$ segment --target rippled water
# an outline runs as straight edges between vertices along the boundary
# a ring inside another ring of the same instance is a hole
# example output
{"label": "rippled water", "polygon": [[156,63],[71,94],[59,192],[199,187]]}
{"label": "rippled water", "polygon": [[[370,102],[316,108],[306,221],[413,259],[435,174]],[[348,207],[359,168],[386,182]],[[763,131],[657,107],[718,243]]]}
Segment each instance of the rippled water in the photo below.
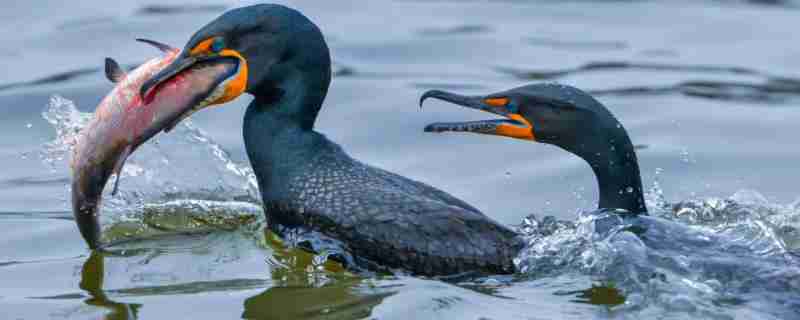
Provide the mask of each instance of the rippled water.
{"label": "rippled water", "polygon": [[[310,319],[350,318],[537,319],[633,318],[794,319],[800,312],[800,210],[798,187],[796,125],[800,120],[800,62],[794,26],[800,15],[791,1],[574,1],[513,1],[491,2],[451,1],[289,2],[319,22],[332,46],[337,75],[317,127],[360,159],[443,188],[505,223],[516,226],[529,242],[516,261],[522,271],[517,275],[443,281],[410,277],[355,274],[326,259],[336,248],[317,256],[293,247],[300,239],[280,239],[262,230],[265,223],[241,141],[241,119],[247,100],[201,112],[169,134],[160,135],[137,152],[123,171],[118,197],[107,196],[103,207],[104,237],[118,244],[102,255],[89,255],[73,224],[67,200],[69,177],[66,164],[73,136],[110,86],[98,70],[105,55],[133,65],[157,53],[130,40],[145,36],[179,45],[197,28],[234,2],[195,1],[191,7],[179,1],[127,2],[111,7],[90,1],[71,5],[43,0],[1,9],[0,33],[8,44],[0,49],[0,104],[6,112],[0,123],[0,159],[7,169],[0,174],[0,310],[10,319],[72,318],[77,319],[193,318]],[[482,119],[486,116],[435,102],[419,113],[415,102],[423,89],[442,88],[468,93],[487,93],[534,81],[560,81],[593,91],[629,129],[641,162],[651,216],[628,220],[592,209],[597,198],[591,170],[578,159],[555,148],[531,143],[471,135],[427,135],[421,127],[433,121]]]}

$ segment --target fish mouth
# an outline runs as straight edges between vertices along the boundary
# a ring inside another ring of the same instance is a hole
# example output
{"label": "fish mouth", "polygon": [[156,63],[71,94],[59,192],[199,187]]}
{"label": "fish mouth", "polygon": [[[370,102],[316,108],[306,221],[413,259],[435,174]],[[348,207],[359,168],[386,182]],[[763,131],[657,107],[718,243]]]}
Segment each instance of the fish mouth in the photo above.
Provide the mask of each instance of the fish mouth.
{"label": "fish mouth", "polygon": [[177,59],[164,69],[143,83],[139,93],[144,104],[149,104],[158,99],[169,99],[180,95],[191,97],[190,99],[182,99],[184,105],[176,106],[177,112],[164,118],[156,119],[150,130],[169,132],[180,122],[195,112],[210,106],[224,103],[237,97],[243,93],[246,86],[247,76],[247,70],[246,61],[240,56],[208,56],[196,57],[180,55]]}
{"label": "fish mouth", "polygon": [[425,132],[470,132],[475,133],[505,136],[529,140],[534,140],[533,127],[530,122],[517,112],[507,97],[481,96],[466,96],[439,90],[431,90],[424,93],[420,99],[420,108],[426,99],[432,98],[452,103],[464,107],[478,110],[498,115],[504,117],[503,119],[494,119],[477,121],[457,122],[439,122],[428,124],[424,129]]}

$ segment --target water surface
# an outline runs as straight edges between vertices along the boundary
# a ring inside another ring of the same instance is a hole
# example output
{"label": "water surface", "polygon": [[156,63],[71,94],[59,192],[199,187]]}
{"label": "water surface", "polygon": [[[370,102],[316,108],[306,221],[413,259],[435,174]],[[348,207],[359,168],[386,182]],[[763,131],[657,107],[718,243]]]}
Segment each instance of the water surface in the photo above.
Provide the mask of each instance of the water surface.
{"label": "water surface", "polygon": [[[252,2],[220,1],[128,1],[110,6],[100,1],[69,2],[41,0],[2,5],[1,16],[0,81],[0,164],[0,256],[0,309],[8,319],[76,319],[245,318],[260,319],[401,318],[528,319],[645,318],[790,319],[800,312],[798,161],[797,125],[800,121],[800,51],[795,25],[800,17],[795,2],[737,1],[286,1],[318,22],[330,43],[337,73],[316,127],[362,161],[435,185],[463,199],[505,224],[520,225],[530,244],[519,256],[520,275],[447,282],[403,276],[371,277],[347,272],[322,257],[309,255],[263,232],[263,218],[247,166],[240,129],[247,98],[196,114],[190,122],[137,152],[122,178],[120,195],[106,203],[106,238],[130,240],[104,255],[89,255],[68,212],[67,138],[112,87],[99,70],[106,55],[133,66],[158,53],[132,39],[143,36],[180,46],[197,29],[225,9]],[[415,106],[422,91],[435,88],[482,95],[542,80],[590,89],[624,124],[636,145],[652,218],[626,221],[595,211],[596,188],[591,169],[578,158],[551,146],[478,135],[426,134],[421,129],[429,122],[485,119],[487,115],[432,101],[422,112]]]}

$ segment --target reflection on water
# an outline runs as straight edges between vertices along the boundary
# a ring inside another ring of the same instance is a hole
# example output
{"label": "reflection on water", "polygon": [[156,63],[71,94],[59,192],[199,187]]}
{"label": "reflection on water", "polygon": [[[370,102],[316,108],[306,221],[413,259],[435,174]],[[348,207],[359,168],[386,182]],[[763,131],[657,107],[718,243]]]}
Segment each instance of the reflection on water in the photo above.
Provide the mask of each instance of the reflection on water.
{"label": "reflection on water", "polygon": [[596,285],[584,290],[568,291],[558,291],[553,294],[557,295],[570,296],[576,297],[571,302],[583,303],[595,305],[615,306],[625,303],[625,296],[617,289],[612,286],[606,286]]}
{"label": "reflection on water", "polygon": [[[758,193],[741,192],[728,199],[711,199],[680,204],[659,203],[657,190],[650,192],[648,200],[655,216],[623,219],[607,212],[585,212],[575,223],[551,218],[528,217],[520,228],[529,243],[516,261],[522,272],[514,277],[493,276],[474,279],[459,279],[457,284],[403,277],[361,277],[350,273],[336,262],[298,248],[286,247],[280,238],[262,228],[261,236],[255,237],[243,226],[237,229],[190,236],[178,235],[127,242],[113,248],[105,257],[117,259],[116,263],[124,267],[117,276],[129,277],[132,287],[103,291],[103,255],[93,254],[83,267],[81,285],[92,297],[86,303],[107,308],[109,317],[133,316],[147,308],[147,304],[119,303],[124,299],[146,296],[192,295],[255,289],[260,291],[243,299],[242,317],[249,319],[353,319],[369,317],[375,309],[383,317],[387,306],[413,305],[409,317],[422,318],[434,316],[459,317],[473,313],[502,318],[514,318],[533,307],[554,303],[557,308],[565,302],[604,307],[609,311],[644,315],[665,314],[723,318],[743,306],[761,306],[750,311],[768,317],[782,318],[800,311],[800,298],[794,294],[800,289],[797,249],[800,212],[792,205],[784,206],[768,205]],[[268,271],[267,280],[241,278],[235,270],[245,265],[257,266],[258,262],[246,258],[247,253],[259,252]],[[201,269],[168,269],[174,261],[191,261],[199,266],[212,266],[215,273],[225,273],[221,279]],[[545,283],[533,293],[552,296],[544,300],[531,302],[530,291],[520,295],[520,290],[538,283]],[[472,310],[471,304],[496,306],[492,308]],[[567,279],[566,284],[555,279]]]}
{"label": "reflection on water", "polygon": [[91,297],[83,301],[87,304],[93,306],[101,307],[109,310],[103,319],[116,320],[124,320],[137,319],[138,311],[143,305],[132,303],[131,304],[118,302],[110,299],[103,290],[103,283],[105,272],[103,254],[98,252],[92,252],[88,259],[84,263],[81,269],[81,279],[79,287],[87,292]]}
{"label": "reflection on water", "polygon": [[390,293],[383,293],[368,295],[358,295],[355,291],[358,282],[352,280],[351,282],[322,287],[273,287],[258,295],[247,299],[244,303],[244,311],[241,317],[245,319],[361,319],[369,317],[373,308],[382,302],[385,297],[391,295]]}
{"label": "reflection on water", "polygon": [[[91,295],[86,304],[108,308],[107,318],[135,318],[148,305],[144,303],[118,303],[118,299],[206,294],[258,289],[262,291],[245,299],[242,317],[256,319],[349,319],[366,317],[386,300],[393,304],[421,305],[414,317],[468,312],[461,309],[466,301],[473,300],[491,304],[494,299],[507,299],[504,312],[489,309],[487,315],[514,315],[528,307],[520,296],[506,293],[514,288],[544,278],[590,276],[595,285],[575,284],[548,291],[556,299],[642,314],[678,312],[706,317],[727,315],[731,307],[746,303],[771,307],[767,315],[780,316],[800,310],[800,300],[788,295],[799,289],[800,269],[791,266],[798,241],[797,224],[800,213],[794,205],[774,205],[755,192],[741,191],[729,199],[709,199],[668,204],[657,181],[647,195],[652,217],[622,218],[608,211],[581,211],[576,221],[528,216],[519,228],[528,243],[515,261],[520,272],[514,280],[497,276],[480,279],[450,279],[460,283],[437,286],[407,278],[365,280],[352,274],[328,257],[336,256],[336,247],[316,255],[300,249],[305,241],[324,241],[311,232],[284,240],[267,231],[261,206],[253,198],[252,173],[232,160],[226,152],[206,134],[186,122],[170,136],[144,148],[129,166],[133,171],[123,175],[127,185],[139,183],[139,187],[104,206],[111,219],[104,225],[103,238],[115,244],[105,253],[123,267],[119,276],[132,286],[103,291],[103,255],[93,254],[83,267],[81,287]],[[48,145],[42,159],[56,159],[71,148],[69,137],[87,116],[78,112],[69,101],[56,98],[47,114],[60,136]],[[168,164],[187,157],[209,160],[197,164],[209,167],[210,175],[196,176],[202,187],[192,184],[176,185],[188,179],[159,167],[156,162]],[[174,267],[191,260],[192,269]],[[428,296],[408,296],[407,292],[427,292]],[[171,186],[173,191],[163,191],[158,185]],[[175,143],[182,153],[170,151]],[[228,198],[219,198],[222,189]]]}
{"label": "reflection on water", "polygon": [[[188,295],[239,290],[267,288],[259,293],[244,299],[241,317],[247,319],[351,319],[368,317],[374,307],[392,292],[377,292],[365,286],[365,280],[346,272],[341,266],[332,261],[319,262],[315,255],[302,250],[283,247],[274,235],[267,234],[267,243],[274,252],[267,260],[276,268],[271,269],[268,279],[230,279],[109,289],[105,287],[106,267],[107,260],[112,259],[117,264],[130,264],[143,257],[148,264],[162,256],[176,253],[175,248],[167,250],[149,247],[160,240],[147,240],[139,243],[129,242],[119,248],[113,248],[105,252],[93,251],[81,266],[79,287],[87,294],[65,294],[39,299],[70,299],[81,298],[86,305],[105,309],[102,319],[138,319],[142,310],[146,310],[148,304],[124,302],[147,296]],[[194,243],[194,251],[202,247],[214,251],[226,251],[228,244],[207,246],[202,239],[181,237],[172,240],[185,244]],[[137,276],[133,272],[130,281],[135,285]]]}
{"label": "reflection on water", "polygon": [[[517,262],[526,271],[514,276],[444,281],[401,276],[386,278],[351,274],[323,255],[288,248],[263,231],[265,223],[241,141],[241,121],[247,99],[199,113],[173,133],[161,136],[135,154],[122,176],[120,197],[108,197],[103,210],[105,236],[116,244],[101,256],[89,256],[75,228],[67,201],[69,136],[111,87],[98,68],[106,55],[132,65],[153,53],[131,39],[148,36],[180,47],[202,24],[239,2],[207,0],[124,1],[111,6],[96,0],[73,2],[43,0],[32,5],[2,6],[0,24],[7,45],[0,49],[6,73],[0,74],[0,163],[0,177],[0,317],[28,319],[182,319],[280,318],[477,319],[652,319],[794,319],[799,312],[800,204],[797,199],[796,123],[800,122],[798,49],[796,41],[797,1],[336,1],[286,1],[319,22],[333,51],[336,75],[317,128],[361,160],[441,187],[507,224],[522,222],[530,243]],[[563,151],[529,143],[467,136],[428,136],[421,131],[426,122],[471,116],[462,110],[433,107],[419,113],[416,100],[425,88],[444,88],[478,95],[537,81],[558,81],[593,91],[624,122],[637,146],[645,184],[659,178],[660,186],[649,193],[652,217],[633,222],[585,213],[594,206],[595,181],[589,168]],[[44,121],[40,110],[55,93],[69,99],[54,99]]]}

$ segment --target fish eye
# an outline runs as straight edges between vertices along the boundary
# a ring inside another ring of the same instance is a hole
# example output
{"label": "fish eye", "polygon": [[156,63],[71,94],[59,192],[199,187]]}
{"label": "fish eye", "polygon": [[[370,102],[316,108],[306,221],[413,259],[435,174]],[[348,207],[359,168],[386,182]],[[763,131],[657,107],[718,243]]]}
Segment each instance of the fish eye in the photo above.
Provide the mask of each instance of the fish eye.
{"label": "fish eye", "polygon": [[210,48],[214,53],[218,53],[224,49],[225,47],[225,42],[223,38],[219,37],[218,37],[213,40],[213,41]]}

